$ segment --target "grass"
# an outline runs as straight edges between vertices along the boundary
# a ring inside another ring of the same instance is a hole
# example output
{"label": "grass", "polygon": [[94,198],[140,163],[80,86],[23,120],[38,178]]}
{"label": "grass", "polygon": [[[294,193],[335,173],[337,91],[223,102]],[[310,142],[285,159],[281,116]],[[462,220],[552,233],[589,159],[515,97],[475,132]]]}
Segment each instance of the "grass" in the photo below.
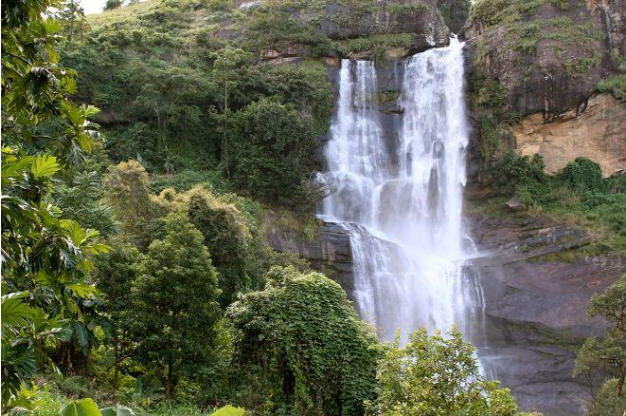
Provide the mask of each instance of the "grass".
{"label": "grass", "polygon": [[612,94],[617,98],[622,100],[626,100],[626,74],[620,74],[616,75],[612,75],[604,79],[597,84],[596,89],[599,92],[608,92]]}

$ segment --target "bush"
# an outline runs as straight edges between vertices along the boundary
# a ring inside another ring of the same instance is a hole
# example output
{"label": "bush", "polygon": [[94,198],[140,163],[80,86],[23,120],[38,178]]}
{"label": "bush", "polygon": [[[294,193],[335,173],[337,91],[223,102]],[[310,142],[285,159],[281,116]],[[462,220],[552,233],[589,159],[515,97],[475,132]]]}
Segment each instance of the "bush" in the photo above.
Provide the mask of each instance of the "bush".
{"label": "bush", "polygon": [[554,176],[548,176],[543,171],[543,163],[540,156],[536,155],[531,158],[508,152],[496,163],[492,173],[494,187],[504,196],[509,196],[514,193],[518,195],[522,201],[537,210],[541,210],[574,221],[587,228],[597,237],[597,248],[626,252],[626,210],[625,175],[620,175],[610,178],[603,178],[601,168],[597,163],[585,158],[577,158]]}
{"label": "bush", "polygon": [[242,379],[244,385],[251,386],[258,398],[251,406],[259,406],[258,401],[265,401],[266,414],[299,414],[340,416],[363,415],[363,401],[372,398],[375,382],[376,352],[369,348],[377,344],[373,333],[359,318],[339,285],[335,282],[318,273],[303,274],[291,267],[283,268],[277,267],[272,269],[268,275],[269,282],[265,290],[245,295],[228,309],[227,317],[233,329],[233,343],[236,364],[241,366],[243,373],[253,376]]}
{"label": "bush", "polygon": [[598,92],[609,92],[617,98],[622,100],[626,100],[626,74],[620,74],[618,75],[612,75],[603,80],[599,82],[596,88]]}
{"label": "bush", "polygon": [[571,188],[580,193],[599,193],[607,191],[607,184],[603,179],[602,172],[600,165],[586,158],[580,157],[573,162],[568,163],[566,167],[561,171],[560,176]]}
{"label": "bush", "polygon": [[378,365],[377,378],[379,382],[378,396],[371,414],[386,416],[428,416],[451,415],[512,416],[518,415],[518,410],[515,400],[508,389],[500,388],[497,382],[488,381],[480,376],[477,361],[473,354],[474,350],[470,344],[464,342],[461,333],[453,329],[445,337],[438,333],[429,337],[427,331],[422,328],[410,335],[409,342],[400,348],[398,335],[393,344],[384,346],[384,355]]}
{"label": "bush", "polygon": [[504,194],[516,192],[521,184],[536,183],[542,183],[546,182],[546,176],[543,170],[545,166],[542,158],[538,153],[532,157],[518,155],[515,151],[510,151],[505,154],[503,158],[496,163],[493,170],[494,186]]}
{"label": "bush", "polygon": [[200,187],[197,187],[178,197],[178,201],[185,207],[191,222],[203,235],[203,244],[210,249],[213,266],[217,269],[220,288],[222,292],[220,299],[223,306],[230,304],[238,292],[244,292],[250,289],[251,284],[248,272],[248,254],[250,241],[252,237],[242,215],[235,206],[221,202],[207,190]]}
{"label": "bush", "polygon": [[619,379],[612,379],[605,382],[605,383],[590,403],[589,406],[588,416],[619,416],[626,408],[626,394],[624,394],[620,397],[616,397],[615,392]]}
{"label": "bush", "polygon": [[232,117],[229,142],[232,149],[228,151],[232,156],[232,178],[238,187],[249,195],[266,200],[287,202],[297,194],[298,188],[303,178],[308,178],[311,172],[320,167],[320,162],[315,155],[316,142],[313,133],[312,118],[304,117],[290,105],[284,104],[277,99],[263,99],[249,105]]}

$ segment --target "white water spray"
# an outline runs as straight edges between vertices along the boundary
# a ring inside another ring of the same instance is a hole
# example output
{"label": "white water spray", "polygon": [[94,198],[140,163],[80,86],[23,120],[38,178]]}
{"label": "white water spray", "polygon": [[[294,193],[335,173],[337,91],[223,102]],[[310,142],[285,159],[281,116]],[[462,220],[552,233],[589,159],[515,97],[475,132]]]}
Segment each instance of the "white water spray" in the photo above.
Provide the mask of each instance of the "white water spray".
{"label": "white water spray", "polygon": [[465,149],[469,138],[464,97],[463,44],[453,38],[449,47],[429,50],[397,64],[404,66],[399,103],[401,107],[401,128],[394,144],[385,139],[379,117],[377,76],[373,62],[344,60],[341,64],[338,112],[325,153],[329,169],[325,179],[336,184],[337,190],[325,200],[322,215],[325,219],[342,224],[350,233],[354,264],[356,305],[362,317],[376,325],[381,340],[390,340],[399,328],[404,337],[419,327],[446,330],[453,324],[464,330],[473,299],[480,290],[464,284],[464,260],[467,252],[462,222],[462,192],[465,181]]}

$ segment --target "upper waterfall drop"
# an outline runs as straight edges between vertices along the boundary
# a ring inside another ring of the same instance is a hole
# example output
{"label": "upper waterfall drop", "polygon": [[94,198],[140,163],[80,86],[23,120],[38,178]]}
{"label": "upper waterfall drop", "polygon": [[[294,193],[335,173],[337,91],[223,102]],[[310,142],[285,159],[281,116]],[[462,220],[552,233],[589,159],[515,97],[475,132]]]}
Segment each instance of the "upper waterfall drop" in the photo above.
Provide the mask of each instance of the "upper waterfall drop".
{"label": "upper waterfall drop", "polygon": [[399,98],[401,126],[393,140],[384,136],[378,104],[379,88],[374,62],[342,60],[339,78],[339,98],[336,118],[331,127],[331,136],[325,150],[328,169],[326,180],[333,183],[337,190],[324,201],[321,214],[325,219],[339,223],[350,232],[354,263],[356,307],[363,318],[375,324],[382,340],[390,340],[399,328],[404,337],[419,327],[447,330],[454,323],[463,330],[472,291],[464,287],[463,267],[465,254],[462,215],[462,194],[465,181],[465,150],[469,137],[464,95],[463,43],[451,38],[450,47],[427,50],[396,64],[402,66]]}

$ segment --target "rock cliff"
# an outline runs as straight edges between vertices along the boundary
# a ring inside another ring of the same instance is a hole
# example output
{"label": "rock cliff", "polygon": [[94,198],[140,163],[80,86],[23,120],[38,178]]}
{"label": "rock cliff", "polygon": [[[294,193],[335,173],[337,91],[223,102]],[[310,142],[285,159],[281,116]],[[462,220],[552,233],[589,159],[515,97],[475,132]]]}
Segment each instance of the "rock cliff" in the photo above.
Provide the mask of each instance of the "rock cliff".
{"label": "rock cliff", "polygon": [[[277,41],[271,42],[261,54],[261,59],[269,63],[283,63],[309,55],[309,49],[316,49],[315,54],[330,56],[353,56],[355,52],[360,54],[359,58],[368,58],[373,59],[376,52],[395,48],[402,57],[434,47],[448,45],[450,32],[439,12],[435,0],[404,0],[371,2],[359,0],[341,2],[329,0],[320,2],[307,1],[279,3],[267,0],[240,3],[239,8],[242,12],[251,15],[258,11],[267,11],[293,21],[297,30],[302,32],[303,36],[287,36]],[[237,22],[231,21],[222,28],[223,36],[232,36],[236,32]],[[330,47],[327,41],[335,42],[335,47]]]}
{"label": "rock cliff", "polygon": [[623,169],[626,156],[626,132],[614,116],[623,118],[624,100],[593,96],[601,80],[610,76],[624,78],[626,52],[625,29],[626,4],[622,1],[544,0],[531,2],[494,0],[477,2],[463,32],[467,40],[469,90],[476,124],[476,150],[482,154],[474,159],[488,159],[500,151],[513,148],[525,154],[538,152],[543,155],[550,172],[563,167],[565,159],[573,160],[577,156],[596,158],[607,175]]}

